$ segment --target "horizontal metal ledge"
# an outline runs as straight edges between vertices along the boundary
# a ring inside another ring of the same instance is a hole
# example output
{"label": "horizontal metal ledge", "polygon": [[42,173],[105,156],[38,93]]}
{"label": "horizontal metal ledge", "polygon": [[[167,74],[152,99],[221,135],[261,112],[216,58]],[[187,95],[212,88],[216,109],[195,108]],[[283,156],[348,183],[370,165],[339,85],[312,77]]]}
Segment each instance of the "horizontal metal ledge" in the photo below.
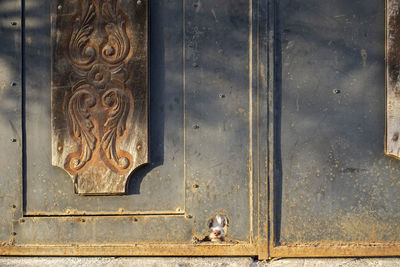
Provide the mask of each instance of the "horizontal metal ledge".
{"label": "horizontal metal ledge", "polygon": [[5,246],[0,247],[0,255],[7,256],[86,256],[257,256],[257,246],[249,244],[216,244],[211,244],[150,244],[146,245],[142,244],[130,245],[92,245],[60,246],[43,245]]}
{"label": "horizontal metal ledge", "polygon": [[272,247],[271,245],[270,256],[273,258],[318,257],[369,257],[392,256],[400,256],[400,243],[342,243],[338,244],[332,243],[322,244],[300,244],[291,246],[278,246]]}

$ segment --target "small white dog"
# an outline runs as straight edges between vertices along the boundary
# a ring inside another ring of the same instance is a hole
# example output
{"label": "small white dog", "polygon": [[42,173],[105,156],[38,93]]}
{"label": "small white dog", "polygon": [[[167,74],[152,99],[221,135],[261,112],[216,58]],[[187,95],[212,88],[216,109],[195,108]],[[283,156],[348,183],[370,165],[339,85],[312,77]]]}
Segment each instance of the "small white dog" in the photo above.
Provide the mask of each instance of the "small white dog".
{"label": "small white dog", "polygon": [[228,225],[228,220],[226,216],[219,214],[215,216],[215,218],[210,219],[208,224],[211,231],[209,235],[209,239],[212,241],[223,241],[225,237],[227,231]]}

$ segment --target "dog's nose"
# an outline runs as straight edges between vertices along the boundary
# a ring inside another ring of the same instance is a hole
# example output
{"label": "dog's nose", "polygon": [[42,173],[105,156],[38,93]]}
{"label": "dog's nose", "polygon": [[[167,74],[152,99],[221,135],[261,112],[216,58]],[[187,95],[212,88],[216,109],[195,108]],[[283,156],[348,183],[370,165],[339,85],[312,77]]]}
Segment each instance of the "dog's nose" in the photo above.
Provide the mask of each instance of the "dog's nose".
{"label": "dog's nose", "polygon": [[219,230],[215,230],[214,233],[215,236],[220,236],[221,235],[221,231]]}

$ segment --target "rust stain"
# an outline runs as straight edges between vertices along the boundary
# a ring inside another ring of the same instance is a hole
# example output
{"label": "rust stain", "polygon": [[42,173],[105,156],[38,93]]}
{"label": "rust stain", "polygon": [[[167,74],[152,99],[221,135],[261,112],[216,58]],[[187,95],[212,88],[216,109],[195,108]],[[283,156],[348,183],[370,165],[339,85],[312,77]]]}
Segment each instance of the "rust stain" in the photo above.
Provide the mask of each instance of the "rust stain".
{"label": "rust stain", "polygon": [[400,243],[361,243],[351,242],[347,243],[339,242],[313,242],[311,243],[301,243],[285,244],[284,245],[271,248],[270,257],[351,257],[361,257],[384,256],[400,256]]}
{"label": "rust stain", "polygon": [[214,9],[213,7],[211,10],[211,12],[214,18],[216,23],[218,23],[218,21],[215,10]]}
{"label": "rust stain", "polygon": [[69,255],[80,256],[253,256],[257,255],[257,246],[246,244],[214,244],[210,245],[196,244],[150,244],[146,245],[142,244],[122,245],[116,245],[112,246],[106,245],[83,245],[75,244],[71,246],[40,246],[36,245],[16,246],[0,246],[0,255],[17,256],[30,255],[65,256]]}

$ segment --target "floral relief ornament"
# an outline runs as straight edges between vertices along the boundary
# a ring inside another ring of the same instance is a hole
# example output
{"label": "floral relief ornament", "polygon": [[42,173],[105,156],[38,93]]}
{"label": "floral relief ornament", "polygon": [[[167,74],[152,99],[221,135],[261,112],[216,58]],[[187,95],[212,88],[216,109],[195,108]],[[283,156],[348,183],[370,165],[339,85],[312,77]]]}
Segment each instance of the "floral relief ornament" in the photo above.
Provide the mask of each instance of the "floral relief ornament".
{"label": "floral relief ornament", "polygon": [[128,116],[133,110],[133,100],[130,90],[126,90],[126,83],[129,77],[125,64],[128,59],[131,46],[127,33],[126,20],[125,14],[121,11],[117,0],[82,0],[82,13],[75,20],[69,44],[69,56],[73,69],[70,75],[71,90],[65,105],[66,114],[68,114],[68,125],[71,134],[79,145],[80,150],[70,154],[66,160],[65,166],[71,173],[75,173],[79,170],[89,165],[94,156],[104,161],[106,165],[115,172],[125,172],[132,164],[132,154],[118,149],[118,141],[122,139],[126,130]]}

